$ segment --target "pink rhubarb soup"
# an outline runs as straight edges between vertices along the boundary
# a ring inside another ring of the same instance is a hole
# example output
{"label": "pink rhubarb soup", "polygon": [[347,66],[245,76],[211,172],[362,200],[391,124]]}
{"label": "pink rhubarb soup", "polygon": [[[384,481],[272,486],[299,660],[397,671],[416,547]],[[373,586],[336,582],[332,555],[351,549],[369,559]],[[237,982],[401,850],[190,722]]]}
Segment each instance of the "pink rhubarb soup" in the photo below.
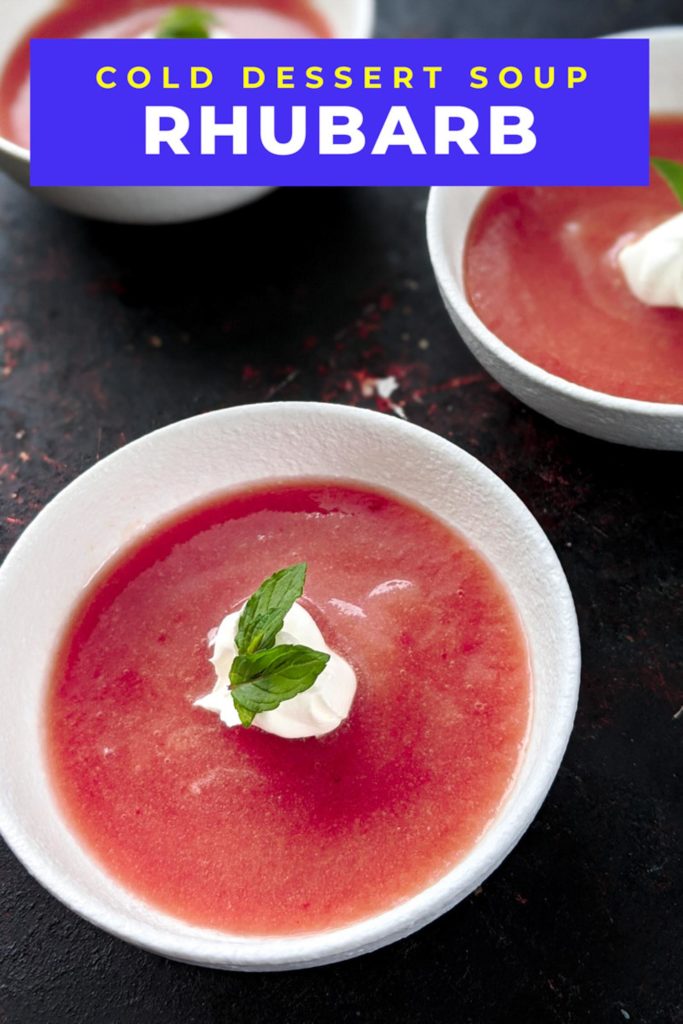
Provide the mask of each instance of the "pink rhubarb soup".
{"label": "pink rhubarb soup", "polygon": [[[456,532],[420,508],[383,493],[325,481],[299,481],[231,495],[160,526],[106,567],[85,593],[60,645],[46,707],[46,736],[51,778],[66,817],[91,853],[121,883],[153,905],[192,924],[245,934],[299,933],[340,926],[386,910],[438,879],[470,850],[497,811],[514,776],[525,739],[530,712],[530,673],[525,638],[512,600],[488,563]],[[253,727],[226,728],[217,716],[192,705],[214,685],[207,635],[277,568],[306,560],[309,568],[303,602],[331,647],[352,664],[359,684],[349,716],[338,729],[321,739],[287,740]]]}
{"label": "pink rhubarb soup", "polygon": [[[616,258],[620,248],[680,211],[680,205],[666,183],[654,171],[650,187],[552,188],[498,187],[487,193],[472,223],[465,251],[465,282],[470,302],[481,320],[510,347],[537,366],[575,383],[616,396],[666,403],[683,403],[683,309],[646,306],[631,293]],[[683,161],[683,118],[656,118],[651,124],[651,151],[654,156]]]}
{"label": "pink rhubarb soup", "polygon": [[230,36],[249,38],[295,38],[330,37],[330,29],[325,19],[305,0],[210,0],[194,3],[181,0],[176,4],[154,0],[66,0],[33,26],[15,47],[0,76],[0,134],[29,149],[30,136],[29,43],[32,38],[132,38],[153,34],[168,13],[179,7],[194,7],[211,15],[216,30]]}

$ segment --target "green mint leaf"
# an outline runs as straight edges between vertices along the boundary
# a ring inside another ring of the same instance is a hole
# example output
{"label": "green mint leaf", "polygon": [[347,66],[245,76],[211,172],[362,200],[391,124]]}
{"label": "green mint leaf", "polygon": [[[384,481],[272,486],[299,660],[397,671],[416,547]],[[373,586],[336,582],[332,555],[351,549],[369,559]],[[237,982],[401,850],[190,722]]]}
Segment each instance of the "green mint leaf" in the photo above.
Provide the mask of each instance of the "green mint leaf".
{"label": "green mint leaf", "polygon": [[154,34],[156,38],[211,38],[211,27],[215,20],[211,13],[192,6],[179,6],[170,10],[158,25]]}
{"label": "green mint leaf", "polygon": [[248,710],[233,697],[233,702],[237,711],[241,723],[245,728],[249,728],[252,724],[256,714],[256,712]]}
{"label": "green mint leaf", "polygon": [[652,165],[670,187],[676,196],[681,205],[683,206],[683,164],[672,160],[653,157],[651,160]]}
{"label": "green mint leaf", "polygon": [[278,633],[282,630],[285,617],[295,602],[302,596],[306,577],[307,563],[300,563],[278,571],[264,581],[254,594],[250,597],[240,618],[235,642],[240,655],[247,655],[272,648]]}
{"label": "green mint leaf", "polygon": [[274,710],[282,703],[309,689],[314,683],[329,661],[330,656],[303,646],[293,645],[282,645],[250,654],[239,654],[233,662],[230,673],[231,695],[243,726],[249,728],[256,714]]}
{"label": "green mint leaf", "polygon": [[329,655],[298,645],[284,645],[274,646],[277,636],[283,628],[285,616],[303,593],[308,565],[302,562],[280,570],[264,581],[248,601],[240,617],[235,641],[238,653],[232,664],[230,672],[230,692],[242,725],[248,729],[257,714],[274,710],[282,703],[309,689],[314,683],[329,661]]}

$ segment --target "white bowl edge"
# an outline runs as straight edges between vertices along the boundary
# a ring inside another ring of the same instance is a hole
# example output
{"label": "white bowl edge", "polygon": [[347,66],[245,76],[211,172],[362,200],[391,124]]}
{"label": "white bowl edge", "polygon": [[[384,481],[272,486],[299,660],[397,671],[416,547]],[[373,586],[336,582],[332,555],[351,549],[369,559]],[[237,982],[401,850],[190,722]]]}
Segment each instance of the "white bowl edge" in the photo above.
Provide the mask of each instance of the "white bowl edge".
{"label": "white bowl edge", "polygon": [[[578,692],[580,661],[578,630],[571,593],[558,560],[542,529],[510,489],[474,458],[438,436],[385,415],[351,408],[310,403],[278,403],[219,411],[168,426],[129,445],[87,471],[56,497],[26,530],[0,569],[0,630],[7,653],[0,720],[0,831],[17,856],[42,884],[78,914],[116,936],[172,959],[227,969],[270,971],[330,963],[376,949],[423,927],[472,892],[503,860],[533,820],[556,774],[572,728]],[[444,508],[460,509],[454,523],[493,563],[515,597],[530,644],[534,677],[534,711],[529,742],[517,777],[501,809],[473,850],[444,877],[411,899],[375,917],[333,931],[282,938],[244,938],[193,927],[155,910],[113,881],[84,850],[61,816],[46,776],[41,747],[39,716],[53,645],[32,651],[32,636],[55,636],[77,594],[59,578],[59,565],[68,565],[82,585],[104,560],[146,525],[196,498],[267,478],[319,476],[358,480],[418,501],[423,487],[429,492],[422,504],[444,518]],[[215,447],[235,452],[255,432],[275,439],[277,470],[266,460],[251,460],[249,471],[215,487]],[[196,491],[181,500],[177,468],[185,457],[201,462],[185,483]],[[126,482],[132,480],[147,489],[138,501],[117,498]],[[10,698],[7,680],[23,680],[22,701]],[[32,821],[26,821],[26,802],[36,802]],[[338,472],[329,472],[330,456],[336,456]],[[24,630],[28,615],[32,615],[30,637]]]}
{"label": "white bowl edge", "polygon": [[[275,186],[203,186],[55,187],[30,188],[30,151],[0,135],[0,168],[17,182],[45,200],[69,212],[89,218],[117,223],[158,225],[206,219],[250,204],[275,190]],[[365,38],[373,35],[376,13],[375,0],[311,0],[312,6],[327,19],[332,29],[333,38]],[[5,31],[0,38],[0,66],[4,63],[22,33],[56,6],[55,0],[4,0],[8,10],[3,9]]]}
{"label": "white bowl edge", "polygon": [[[465,292],[462,265],[466,238],[472,218],[488,188],[475,186],[437,186],[431,189],[427,213],[427,238],[430,255],[438,286],[448,312],[463,340],[486,370],[506,389],[527,405],[559,424],[600,439],[637,447],[668,450],[683,450],[683,404],[659,403],[615,396],[584,387],[546,371],[514,351],[482,322],[472,307]],[[613,37],[650,38],[652,45],[652,105],[654,113],[683,112],[680,69],[683,65],[683,25],[619,33]],[[656,65],[657,55],[665,52],[673,40],[681,49],[677,67],[667,54],[668,65],[677,76],[678,87],[669,81],[670,74],[659,76]]]}

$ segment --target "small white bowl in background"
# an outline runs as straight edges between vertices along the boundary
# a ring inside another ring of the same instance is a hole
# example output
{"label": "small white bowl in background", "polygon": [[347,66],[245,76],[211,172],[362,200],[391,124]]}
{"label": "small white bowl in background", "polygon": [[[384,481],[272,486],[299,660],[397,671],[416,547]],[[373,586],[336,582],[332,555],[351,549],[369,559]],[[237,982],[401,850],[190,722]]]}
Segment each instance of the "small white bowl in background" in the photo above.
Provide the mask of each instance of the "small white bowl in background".
{"label": "small white bowl in background", "polygon": [[[464,285],[463,258],[471,220],[489,188],[473,186],[444,186],[431,189],[427,215],[427,232],[430,254],[438,285],[448,311],[461,337],[485,369],[506,389],[527,405],[562,425],[600,439],[644,448],[683,450],[683,404],[658,403],[614,396],[578,385],[542,369],[513,350],[481,321],[469,302]],[[651,39],[651,109],[653,114],[683,114],[683,30],[682,26],[634,31],[623,36]]]}
{"label": "small white bowl in background", "polygon": [[[273,191],[271,186],[141,187],[44,187],[31,190],[46,200],[70,212],[95,219],[121,223],[142,224],[163,224],[193,221],[225,213],[244,206]],[[334,38],[365,38],[373,35],[375,16],[375,0],[310,0],[311,6],[326,19]],[[4,67],[16,44],[33,25],[56,7],[59,0],[2,0],[2,31],[0,35],[0,68]],[[30,187],[30,151],[0,136],[0,168],[21,185]]]}
{"label": "small white bowl in background", "polygon": [[[4,678],[0,691],[0,831],[30,873],[72,910],[105,930],[136,945],[177,960],[216,968],[264,971],[306,967],[345,959],[373,950],[416,931],[466,897],[499,865],[530,825],[554,780],[572,728],[579,686],[580,647],[572,597],[558,559],[536,520],[507,486],[475,458],[435,434],[381,413],[316,403],[276,403],[219,411],[176,423],[124,447],[83,474],[46,507],[24,533],[0,569],[0,642]],[[61,814],[51,786],[42,739],[43,705],[56,647],[78,598],[99,568],[119,550],[172,513],[235,488],[247,487],[269,479],[294,479],[304,477],[345,479],[390,491],[419,504],[461,532],[492,563],[516,603],[528,641],[533,683],[531,724],[519,768],[503,804],[472,850],[439,881],[390,910],[345,928],[289,937],[247,937],[199,928],[163,913],[118,884],[88,853]]]}

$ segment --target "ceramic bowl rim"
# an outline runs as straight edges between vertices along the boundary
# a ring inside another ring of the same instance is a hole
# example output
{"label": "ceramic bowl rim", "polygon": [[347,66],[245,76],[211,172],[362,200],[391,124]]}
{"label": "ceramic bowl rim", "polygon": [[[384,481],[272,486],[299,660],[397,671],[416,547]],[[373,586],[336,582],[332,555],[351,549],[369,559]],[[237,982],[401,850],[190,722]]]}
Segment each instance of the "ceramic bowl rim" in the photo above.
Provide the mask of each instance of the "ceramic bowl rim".
{"label": "ceramic bowl rim", "polygon": [[[264,413],[290,425],[313,415],[323,428],[336,433],[352,421],[385,434],[388,442],[398,446],[409,435],[418,439],[431,459],[472,474],[533,541],[533,560],[542,559],[557,602],[554,606],[565,655],[558,693],[559,714],[542,740],[543,763],[525,783],[512,814],[504,801],[492,823],[500,828],[495,844],[481,856],[490,828],[483,834],[469,853],[439,880],[397,906],[349,926],[305,935],[262,938],[207,932],[206,939],[195,934],[178,935],[137,917],[123,908],[114,911],[79,887],[79,880],[54,864],[22,823],[22,812],[0,793],[0,833],[21,862],[44,887],[76,913],[107,932],[140,947],[172,959],[227,969],[266,971],[312,966],[346,959],[377,948],[409,934],[438,917],[481,884],[515,846],[539,810],[556,775],[572,729],[578,697],[581,658],[578,628],[572,594],[557,556],[541,526],[514,492],[479,460],[438,435],[386,414],[347,406],[313,402],[284,402],[242,406],[211,412],[173,423],[135,440],[94,465],[62,490],[23,532],[0,569],[0,605],[21,586],[26,559],[50,527],[53,511],[76,510],[84,497],[97,491],[114,462],[125,464],[132,452],[153,459],[157,442],[166,441],[200,423],[217,423],[227,430]],[[64,823],[65,818],[48,786],[44,794]],[[245,465],[243,486],[249,484],[249,470]],[[401,494],[401,482],[397,481],[394,493]],[[85,855],[96,864],[86,849]]]}
{"label": "ceramic bowl rim", "polygon": [[[358,8],[357,16],[359,21],[360,30],[355,38],[368,38],[372,36],[376,22],[376,0],[351,0]],[[13,158],[25,166],[30,166],[30,149],[16,143],[0,133],[0,151]]]}
{"label": "ceramic bowl rim", "polygon": [[[575,383],[542,368],[519,354],[487,327],[475,312],[462,286],[458,283],[446,243],[447,221],[444,208],[450,194],[457,193],[464,186],[433,186],[430,191],[427,212],[427,238],[432,264],[440,289],[466,327],[486,350],[536,387],[565,399],[572,399],[597,409],[667,422],[683,422],[683,403],[662,403],[613,395]],[[621,38],[680,37],[683,44],[683,25],[631,30],[601,38]],[[475,211],[473,211],[468,224],[469,228]]]}

